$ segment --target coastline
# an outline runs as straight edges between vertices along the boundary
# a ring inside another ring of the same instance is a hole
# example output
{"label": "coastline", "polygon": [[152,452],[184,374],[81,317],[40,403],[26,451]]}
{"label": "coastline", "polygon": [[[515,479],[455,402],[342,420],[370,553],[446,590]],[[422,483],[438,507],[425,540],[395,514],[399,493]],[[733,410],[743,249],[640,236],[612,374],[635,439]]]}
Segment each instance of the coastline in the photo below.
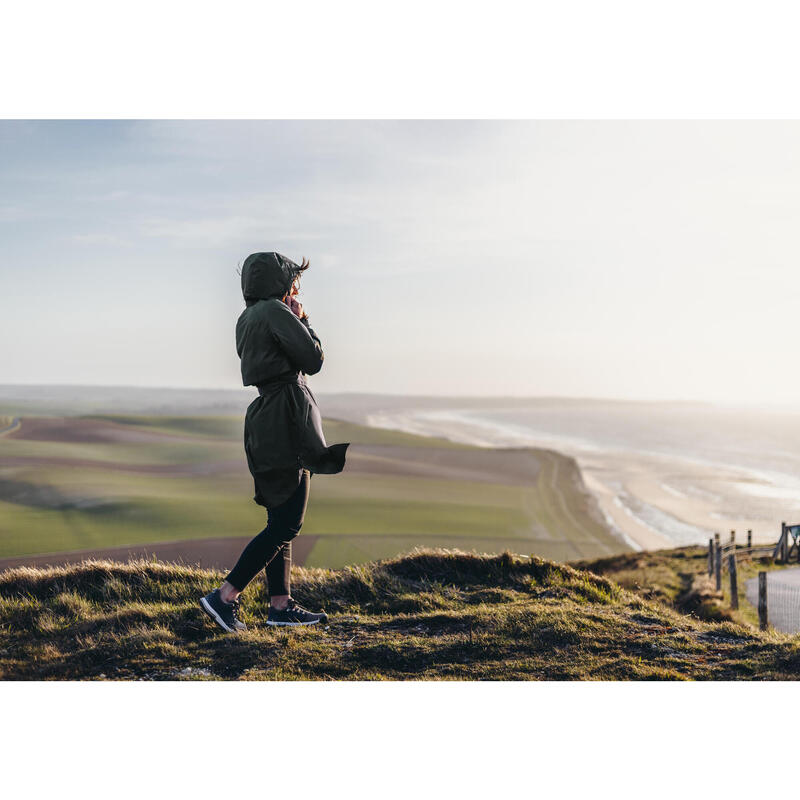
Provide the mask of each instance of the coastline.
{"label": "coastline", "polygon": [[698,459],[630,449],[600,447],[597,443],[568,436],[556,436],[478,417],[474,413],[455,410],[418,411],[407,410],[367,414],[366,423],[371,426],[394,429],[424,435],[435,435],[468,444],[485,447],[535,447],[555,450],[576,459],[587,489],[595,496],[610,529],[634,549],[649,550],[704,543],[718,531],[725,537],[734,528],[741,537],[751,528],[754,541],[772,541],[775,537],[775,497],[792,496],[791,489],[782,489],[770,482],[770,476],[739,466],[709,462]]}

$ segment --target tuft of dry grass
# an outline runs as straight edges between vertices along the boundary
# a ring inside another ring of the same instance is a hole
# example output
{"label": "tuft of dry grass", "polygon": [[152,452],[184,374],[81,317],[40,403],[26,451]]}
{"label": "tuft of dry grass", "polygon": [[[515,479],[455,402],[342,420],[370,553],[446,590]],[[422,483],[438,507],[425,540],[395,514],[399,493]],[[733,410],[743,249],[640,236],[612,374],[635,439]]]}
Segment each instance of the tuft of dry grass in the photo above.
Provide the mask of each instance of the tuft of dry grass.
{"label": "tuft of dry grass", "polygon": [[[117,563],[101,561],[44,569],[19,568],[0,574],[0,677],[7,679],[299,680],[485,680],[794,679],[800,662],[798,640],[772,632],[762,634],[738,620],[711,621],[681,613],[674,601],[683,585],[662,555],[649,566],[661,576],[649,590],[626,586],[606,575],[549,561],[509,554],[478,555],[446,550],[417,550],[402,557],[338,570],[296,569],[293,574],[295,596],[307,607],[327,609],[331,622],[323,627],[286,630],[266,627],[268,599],[262,582],[249,587],[243,599],[243,616],[250,630],[233,636],[211,625],[196,601],[223,578],[221,574],[187,566],[154,562]],[[628,561],[614,565],[629,585],[637,567]],[[694,556],[674,556],[674,563],[690,563]]]}

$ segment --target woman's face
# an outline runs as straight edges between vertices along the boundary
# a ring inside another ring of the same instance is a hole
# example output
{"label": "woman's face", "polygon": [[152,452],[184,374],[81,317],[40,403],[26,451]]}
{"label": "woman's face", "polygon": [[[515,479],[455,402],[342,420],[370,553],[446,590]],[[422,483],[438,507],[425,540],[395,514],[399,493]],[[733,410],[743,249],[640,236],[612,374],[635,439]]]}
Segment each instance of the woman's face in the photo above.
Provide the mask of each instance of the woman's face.
{"label": "woman's face", "polygon": [[293,297],[299,295],[299,288],[300,278],[298,275],[293,281],[288,292],[286,293],[285,297]]}

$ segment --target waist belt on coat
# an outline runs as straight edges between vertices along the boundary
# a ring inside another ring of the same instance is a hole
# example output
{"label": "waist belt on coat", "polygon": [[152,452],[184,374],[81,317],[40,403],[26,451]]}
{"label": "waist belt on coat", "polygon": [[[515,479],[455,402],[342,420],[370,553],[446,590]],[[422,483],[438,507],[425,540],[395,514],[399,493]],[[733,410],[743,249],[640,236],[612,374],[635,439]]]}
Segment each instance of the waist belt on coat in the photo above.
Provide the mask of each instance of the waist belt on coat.
{"label": "waist belt on coat", "polygon": [[260,396],[264,396],[273,392],[281,386],[295,384],[303,387],[307,385],[305,377],[302,373],[280,376],[258,384],[256,386]]}

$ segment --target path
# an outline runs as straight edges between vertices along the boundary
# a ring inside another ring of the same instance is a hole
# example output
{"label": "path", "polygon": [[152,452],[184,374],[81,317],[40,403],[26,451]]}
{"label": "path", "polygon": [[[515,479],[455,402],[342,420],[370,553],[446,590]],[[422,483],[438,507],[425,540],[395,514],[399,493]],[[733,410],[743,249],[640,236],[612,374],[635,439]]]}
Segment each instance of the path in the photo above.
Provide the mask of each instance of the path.
{"label": "path", "polygon": [[526,511],[533,517],[535,528],[546,528],[550,534],[549,538],[563,545],[565,552],[562,560],[596,557],[625,549],[624,543],[618,544],[605,526],[592,520],[588,509],[581,509],[579,515],[572,503],[582,501],[592,503],[594,498],[571,483],[576,476],[565,473],[564,468],[570,463],[561,454],[541,450],[536,453],[541,465],[541,472],[530,501],[525,500]]}

